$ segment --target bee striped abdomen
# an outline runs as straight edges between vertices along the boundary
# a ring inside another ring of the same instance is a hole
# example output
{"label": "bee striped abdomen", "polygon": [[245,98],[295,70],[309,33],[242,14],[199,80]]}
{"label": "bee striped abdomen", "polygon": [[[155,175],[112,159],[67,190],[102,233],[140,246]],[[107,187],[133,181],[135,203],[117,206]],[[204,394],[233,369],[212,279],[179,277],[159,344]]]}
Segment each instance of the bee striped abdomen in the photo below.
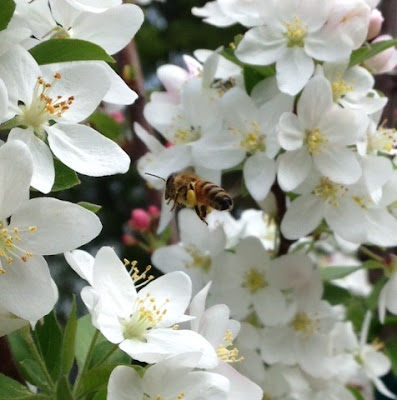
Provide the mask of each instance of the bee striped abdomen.
{"label": "bee striped abdomen", "polygon": [[206,181],[198,181],[195,185],[195,190],[198,203],[205,204],[217,210],[228,210],[232,208],[233,203],[231,198],[224,189],[217,185],[213,183]]}

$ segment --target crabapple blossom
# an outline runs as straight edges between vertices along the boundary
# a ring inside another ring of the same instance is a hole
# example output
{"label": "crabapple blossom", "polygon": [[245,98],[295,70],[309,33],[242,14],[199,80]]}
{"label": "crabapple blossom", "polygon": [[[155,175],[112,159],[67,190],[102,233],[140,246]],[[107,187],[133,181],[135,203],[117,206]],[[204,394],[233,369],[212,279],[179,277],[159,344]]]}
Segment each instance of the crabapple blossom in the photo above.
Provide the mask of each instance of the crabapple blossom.
{"label": "crabapple blossom", "polygon": [[238,45],[235,54],[242,62],[258,65],[269,65],[275,63],[277,82],[281,91],[294,95],[303,89],[314,72],[315,65],[314,60],[335,62],[348,59],[353,49],[357,48],[364,42],[367,32],[370,10],[364,1],[359,0],[354,2],[342,3],[341,1],[325,2],[310,1],[298,2],[291,0],[272,0],[267,2],[266,7],[261,7],[262,24],[249,30]]}
{"label": "crabapple blossom", "polygon": [[369,115],[384,109],[383,108],[387,102],[387,97],[379,97],[373,88],[375,82],[374,78],[368,70],[360,66],[349,67],[347,62],[341,63],[323,63],[324,76],[330,81],[332,90],[333,101],[344,108],[356,110],[361,110]]}
{"label": "crabapple blossom", "polygon": [[86,11],[74,8],[67,0],[36,0],[32,2],[24,0],[17,0],[17,13],[24,18],[33,35],[38,41],[47,40],[54,38],[70,38],[86,40],[101,46],[107,53],[113,54],[124,48],[139,29],[143,21],[143,12],[139,7],[133,4],[120,4],[99,13]]}
{"label": "crabapple blossom", "polygon": [[111,373],[108,385],[107,396],[107,400],[118,400],[122,399],[139,400],[143,398],[154,399],[170,398],[179,399],[184,398],[194,400],[208,399],[215,400],[229,400],[228,396],[230,383],[226,378],[216,373],[204,371],[195,371],[194,369],[198,362],[200,354],[196,353],[187,353],[170,357],[151,366],[146,371],[142,377],[132,367],[119,365]]}
{"label": "crabapple blossom", "polygon": [[0,289],[1,319],[10,321],[0,328],[3,335],[26,323],[20,320],[30,321],[33,323],[51,311],[58,297],[57,289],[49,273],[48,266],[42,255],[51,255],[74,249],[88,242],[98,235],[101,229],[101,224],[96,215],[77,205],[52,198],[39,198],[29,199],[29,190],[33,169],[32,158],[26,145],[19,141],[13,141],[0,146],[0,178],[2,190],[0,198],[0,219],[1,223],[0,252]]}
{"label": "crabapple blossom", "polygon": [[[279,92],[275,86],[275,81],[271,78],[262,85],[261,91],[276,89],[273,97],[263,104],[257,106],[252,98],[240,87],[233,87],[225,93],[219,103],[221,107],[225,124],[223,131],[214,138],[210,136],[204,137],[201,146],[196,150],[201,160],[214,167],[221,169],[233,167],[244,161],[243,172],[244,180],[248,190],[255,200],[259,201],[264,199],[274,181],[276,173],[276,164],[274,160],[280,148],[277,138],[276,127],[282,113],[292,111],[293,101],[292,97]],[[256,97],[262,97],[257,92]],[[218,156],[220,149],[222,156]]]}
{"label": "crabapple blossom", "polygon": [[378,179],[378,182],[371,182],[372,190],[376,191],[381,190],[381,198],[375,202],[368,189],[368,184],[364,176],[377,176],[370,171],[378,166],[368,162],[364,167],[363,177],[356,183],[351,185],[343,185],[334,182],[327,177],[322,177],[318,174],[312,174],[298,192],[303,195],[291,202],[281,224],[281,229],[284,235],[289,238],[300,238],[315,230],[323,218],[332,231],[347,241],[359,244],[366,242],[382,245],[393,246],[397,243],[394,233],[397,228],[397,221],[388,210],[388,206],[395,200],[395,190],[385,190],[387,183],[382,179]]}
{"label": "crabapple blossom", "polygon": [[232,367],[232,364],[244,362],[243,357],[239,357],[238,349],[233,346],[233,340],[237,335],[240,328],[240,322],[230,319],[230,310],[225,304],[217,304],[205,310],[206,300],[211,283],[210,281],[192,300],[189,307],[189,314],[197,318],[190,322],[192,330],[199,333],[209,341],[217,352],[220,361],[217,367],[210,372],[215,372],[228,378],[230,385],[228,400],[237,400],[243,397],[251,400],[262,399],[262,390],[255,384]]}
{"label": "crabapple blossom", "polygon": [[361,175],[361,167],[356,155],[349,147],[357,142],[363,135],[367,126],[367,120],[362,118],[362,112],[337,108],[332,102],[332,91],[330,83],[323,76],[315,76],[306,85],[298,102],[297,109],[297,115],[292,113],[284,113],[280,118],[278,130],[280,144],[287,151],[278,157],[278,180],[281,188],[287,191],[295,189],[309,174],[314,167],[318,168],[323,175],[340,184],[351,184],[357,181]]}
{"label": "crabapple blossom", "polygon": [[196,294],[206,283],[210,281],[212,276],[214,267],[213,262],[214,257],[225,249],[226,241],[224,232],[221,225],[213,229],[202,223],[193,210],[183,209],[178,214],[178,223],[180,231],[180,243],[156,249],[152,256],[152,262],[154,266],[164,273],[178,270],[183,271],[190,276],[193,286],[193,293]]}
{"label": "crabapple blossom", "polygon": [[[149,283],[138,292],[131,277],[111,247],[103,247],[97,252],[92,269],[92,279],[91,286],[83,288],[81,295],[84,302],[92,316],[92,322],[110,342],[118,344],[119,348],[135,359],[147,363],[155,363],[173,355],[190,352],[201,352],[201,358],[196,366],[203,368],[214,368],[218,363],[216,354],[211,345],[200,335],[193,331],[178,329],[177,324],[193,318],[184,314],[191,298],[191,280],[184,272],[175,272],[167,274]],[[92,263],[91,258],[83,257],[69,254],[68,258],[72,260],[72,265],[87,261],[88,265],[87,270],[89,274]],[[81,264],[78,268],[79,272],[85,269]],[[147,275],[137,275],[138,280]]]}
{"label": "crabapple blossom", "polygon": [[[55,73],[48,67],[39,67],[31,55],[24,49],[17,47],[0,58],[0,77],[8,87],[9,103],[9,112],[15,115],[15,125],[22,126],[13,128],[9,135],[8,141],[21,140],[29,147],[33,160],[34,171],[31,185],[44,193],[49,192],[53,186],[55,175],[52,153],[62,162],[78,172],[92,176],[103,176],[127,171],[130,163],[128,155],[115,143],[90,127],[79,123],[93,112],[108,90],[109,82],[106,71],[99,65],[83,65],[65,64]],[[51,126],[50,121],[56,121]]]}

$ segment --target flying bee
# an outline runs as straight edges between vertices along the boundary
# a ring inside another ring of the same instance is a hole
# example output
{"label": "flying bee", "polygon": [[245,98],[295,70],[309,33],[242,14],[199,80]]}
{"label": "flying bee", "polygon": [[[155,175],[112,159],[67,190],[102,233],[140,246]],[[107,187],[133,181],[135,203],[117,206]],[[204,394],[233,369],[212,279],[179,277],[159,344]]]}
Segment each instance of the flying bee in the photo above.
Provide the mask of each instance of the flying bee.
{"label": "flying bee", "polygon": [[177,173],[172,173],[166,180],[156,175],[146,173],[146,174],[165,180],[165,199],[168,205],[172,201],[174,202],[171,211],[178,207],[183,207],[193,208],[198,216],[204,223],[208,224],[205,218],[213,209],[220,210],[231,210],[233,206],[233,202],[229,194],[221,187],[213,183],[204,180],[197,175],[191,172],[181,172]]}

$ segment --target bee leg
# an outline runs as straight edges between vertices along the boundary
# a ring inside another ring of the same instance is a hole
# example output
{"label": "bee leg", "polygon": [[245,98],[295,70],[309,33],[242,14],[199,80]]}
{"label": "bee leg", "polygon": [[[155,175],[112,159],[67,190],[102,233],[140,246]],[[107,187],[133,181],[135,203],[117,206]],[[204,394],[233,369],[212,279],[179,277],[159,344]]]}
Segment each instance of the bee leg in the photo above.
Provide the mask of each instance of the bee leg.
{"label": "bee leg", "polygon": [[196,213],[201,220],[207,225],[209,225],[208,224],[205,218],[207,214],[207,207],[203,205],[201,206],[197,206],[197,205],[193,208],[195,208]]}

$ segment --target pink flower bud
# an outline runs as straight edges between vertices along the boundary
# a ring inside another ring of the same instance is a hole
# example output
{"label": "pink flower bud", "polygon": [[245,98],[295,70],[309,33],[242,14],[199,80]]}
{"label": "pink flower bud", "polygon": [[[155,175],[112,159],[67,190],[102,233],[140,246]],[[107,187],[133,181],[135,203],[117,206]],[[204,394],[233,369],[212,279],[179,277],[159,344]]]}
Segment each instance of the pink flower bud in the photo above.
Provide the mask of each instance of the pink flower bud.
{"label": "pink flower bud", "polygon": [[154,205],[150,205],[147,209],[148,212],[150,216],[155,218],[159,217],[160,213],[160,209],[156,206]]}
{"label": "pink flower bud", "polygon": [[371,11],[369,25],[367,35],[367,40],[370,40],[377,36],[380,32],[384,19],[382,14],[378,9],[374,9]]}
{"label": "pink flower bud", "polygon": [[145,230],[149,228],[150,224],[150,217],[148,213],[144,210],[140,208],[138,208],[131,211],[131,217],[129,221],[131,227],[138,230]]}
{"label": "pink flower bud", "polygon": [[136,238],[131,235],[127,234],[123,234],[122,237],[122,241],[124,245],[129,246],[137,245],[138,242]]}
{"label": "pink flower bud", "polygon": [[125,119],[124,114],[120,111],[113,111],[109,113],[109,116],[113,119],[118,123],[120,124],[125,122]]}
{"label": "pink flower bud", "polygon": [[[395,47],[391,47],[364,61],[365,67],[369,69],[373,74],[380,74],[385,73],[391,71],[396,67],[397,63],[397,51]],[[381,35],[371,42],[374,43],[392,39],[391,35]]]}

